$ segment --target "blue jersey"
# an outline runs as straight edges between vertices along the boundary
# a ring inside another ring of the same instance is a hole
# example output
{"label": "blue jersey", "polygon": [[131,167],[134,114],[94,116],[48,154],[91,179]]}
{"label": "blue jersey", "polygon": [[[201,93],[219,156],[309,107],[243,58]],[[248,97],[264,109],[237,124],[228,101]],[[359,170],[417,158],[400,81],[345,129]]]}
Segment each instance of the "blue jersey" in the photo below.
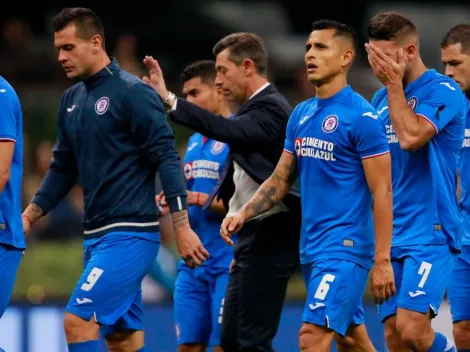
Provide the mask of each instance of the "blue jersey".
{"label": "blue jersey", "polygon": [[456,183],[460,152],[463,142],[465,110],[466,102],[461,90],[453,80],[430,69],[405,88],[405,95],[409,105],[419,117],[427,120],[435,127],[436,134],[427,144],[418,150],[409,152],[401,149],[398,138],[395,134],[388,112],[388,101],[385,88],[375,94],[372,103],[386,126],[392,159],[392,181],[394,197],[394,221],[393,246],[426,245],[438,245],[447,244],[459,250],[461,244],[461,226],[456,191]]}
{"label": "blue jersey", "polygon": [[470,246],[470,100],[467,100],[468,107],[465,125],[465,132],[463,145],[460,158],[460,185],[461,189],[460,210],[462,221],[462,229],[463,231],[462,244],[466,246]]}
{"label": "blue jersey", "polygon": [[361,160],[389,152],[385,131],[382,124],[377,120],[377,113],[367,101],[347,86],[332,97],[325,99],[312,98],[298,105],[292,114],[287,127],[285,149],[296,156],[300,181],[302,212],[302,221],[300,247],[300,259],[303,264],[326,259],[343,259],[355,262],[367,268],[371,266],[374,254],[374,240],[372,228],[372,196],[367,183]]}
{"label": "blue jersey", "polygon": [[[196,133],[189,139],[184,160],[184,172],[187,183],[187,188],[189,191],[210,194],[213,190],[220,176],[224,164],[229,152],[229,147],[224,143],[207,138],[198,133]],[[189,221],[192,228],[199,236],[203,245],[210,254],[209,258],[204,264],[217,267],[228,268],[233,255],[233,249],[224,242],[220,235],[220,226],[225,216],[209,209],[204,210],[199,206],[193,205],[188,208]]]}
{"label": "blue jersey", "polygon": [[25,245],[23,229],[21,216],[22,208],[21,204],[22,180],[23,171],[22,167],[23,161],[23,131],[22,112],[19,99],[13,88],[4,78],[0,76],[0,141],[11,141],[15,142],[14,152],[11,167],[10,177],[0,195],[0,243],[8,244],[17,248],[25,249]]}

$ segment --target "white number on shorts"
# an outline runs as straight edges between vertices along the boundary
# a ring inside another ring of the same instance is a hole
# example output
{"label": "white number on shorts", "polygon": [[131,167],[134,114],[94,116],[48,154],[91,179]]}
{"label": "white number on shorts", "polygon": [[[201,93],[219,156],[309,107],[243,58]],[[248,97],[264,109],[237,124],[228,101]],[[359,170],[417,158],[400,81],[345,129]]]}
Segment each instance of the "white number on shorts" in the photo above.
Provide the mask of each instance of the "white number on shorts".
{"label": "white number on shorts", "polygon": [[321,300],[324,300],[328,292],[330,287],[329,284],[335,280],[335,276],[331,274],[326,274],[322,279],[316,292],[314,298]]}
{"label": "white number on shorts", "polygon": [[422,277],[418,285],[419,288],[423,288],[431,270],[432,266],[432,264],[424,261],[421,264],[421,265],[418,272],[419,275],[422,275]]}
{"label": "white number on shorts", "polygon": [[100,276],[102,275],[103,271],[103,270],[97,267],[94,267],[91,271],[87,278],[87,282],[82,284],[81,289],[85,291],[90,291],[96,283]]}

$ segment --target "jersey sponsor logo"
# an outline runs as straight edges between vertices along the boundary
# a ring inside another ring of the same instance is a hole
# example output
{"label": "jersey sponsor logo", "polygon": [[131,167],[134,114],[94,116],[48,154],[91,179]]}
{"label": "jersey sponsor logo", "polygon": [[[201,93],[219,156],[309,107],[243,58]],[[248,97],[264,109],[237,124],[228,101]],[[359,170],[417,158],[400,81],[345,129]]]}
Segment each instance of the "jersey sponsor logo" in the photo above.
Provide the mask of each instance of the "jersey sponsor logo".
{"label": "jersey sponsor logo", "polygon": [[328,115],[324,120],[322,124],[322,128],[323,132],[327,133],[331,133],[335,131],[338,126],[338,117],[335,115]]}
{"label": "jersey sponsor logo", "polygon": [[399,142],[398,138],[397,138],[394,130],[392,125],[390,124],[391,125],[386,125],[385,127],[388,140],[388,143],[391,144],[395,143],[399,143]]}
{"label": "jersey sponsor logo", "polygon": [[184,168],[184,174],[187,180],[199,178],[214,179],[219,179],[220,163],[214,161],[208,160],[196,160],[194,161],[185,163]]}
{"label": "jersey sponsor logo", "polygon": [[378,119],[378,115],[373,114],[372,112],[367,112],[365,113],[361,116],[366,116],[370,117],[374,119]]}
{"label": "jersey sponsor logo", "polygon": [[108,110],[109,106],[109,102],[110,102],[108,97],[102,97],[96,101],[95,106],[95,112],[99,115],[103,115]]}
{"label": "jersey sponsor logo", "polygon": [[322,140],[317,138],[311,137],[305,137],[301,138],[296,138],[294,143],[295,150],[298,157],[309,157],[329,161],[336,161],[333,151],[334,149],[334,143]]}
{"label": "jersey sponsor logo", "polygon": [[465,129],[464,139],[463,141],[463,145],[461,145],[465,148],[466,148],[470,147],[470,129]]}
{"label": "jersey sponsor logo", "polygon": [[218,141],[213,141],[212,145],[211,146],[211,151],[214,155],[218,154],[222,152],[226,144]]}
{"label": "jersey sponsor logo", "polygon": [[92,303],[92,300],[88,298],[76,298],[76,301],[79,305],[87,303]]}
{"label": "jersey sponsor logo", "polygon": [[417,97],[414,96],[412,97],[408,100],[408,104],[411,109],[414,110],[418,103],[418,101]]}
{"label": "jersey sponsor logo", "polygon": [[382,114],[384,111],[388,109],[388,106],[384,106],[383,108],[377,111],[379,113],[377,114]]}

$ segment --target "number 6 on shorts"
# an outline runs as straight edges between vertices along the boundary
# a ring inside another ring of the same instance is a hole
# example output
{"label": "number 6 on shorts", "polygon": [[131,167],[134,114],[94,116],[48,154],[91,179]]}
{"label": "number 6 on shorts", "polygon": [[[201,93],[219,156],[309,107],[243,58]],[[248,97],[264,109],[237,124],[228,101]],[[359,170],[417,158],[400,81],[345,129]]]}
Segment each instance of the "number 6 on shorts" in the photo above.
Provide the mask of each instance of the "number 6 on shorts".
{"label": "number 6 on shorts", "polygon": [[333,282],[335,280],[335,276],[331,274],[325,274],[322,279],[314,296],[314,298],[321,300],[324,300],[330,288],[329,283]]}
{"label": "number 6 on shorts", "polygon": [[100,276],[102,275],[103,271],[103,270],[97,267],[94,267],[91,271],[87,278],[87,282],[82,284],[81,289],[85,291],[90,291],[96,283]]}

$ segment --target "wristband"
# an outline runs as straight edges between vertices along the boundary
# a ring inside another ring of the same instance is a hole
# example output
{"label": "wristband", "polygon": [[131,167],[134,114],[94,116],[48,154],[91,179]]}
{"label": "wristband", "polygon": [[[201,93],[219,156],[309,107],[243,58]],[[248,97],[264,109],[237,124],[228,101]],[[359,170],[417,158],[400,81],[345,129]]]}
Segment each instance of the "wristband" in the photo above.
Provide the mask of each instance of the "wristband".
{"label": "wristband", "polygon": [[32,222],[31,218],[24,214],[22,214],[22,218],[26,218],[28,221],[31,227],[32,227]]}

